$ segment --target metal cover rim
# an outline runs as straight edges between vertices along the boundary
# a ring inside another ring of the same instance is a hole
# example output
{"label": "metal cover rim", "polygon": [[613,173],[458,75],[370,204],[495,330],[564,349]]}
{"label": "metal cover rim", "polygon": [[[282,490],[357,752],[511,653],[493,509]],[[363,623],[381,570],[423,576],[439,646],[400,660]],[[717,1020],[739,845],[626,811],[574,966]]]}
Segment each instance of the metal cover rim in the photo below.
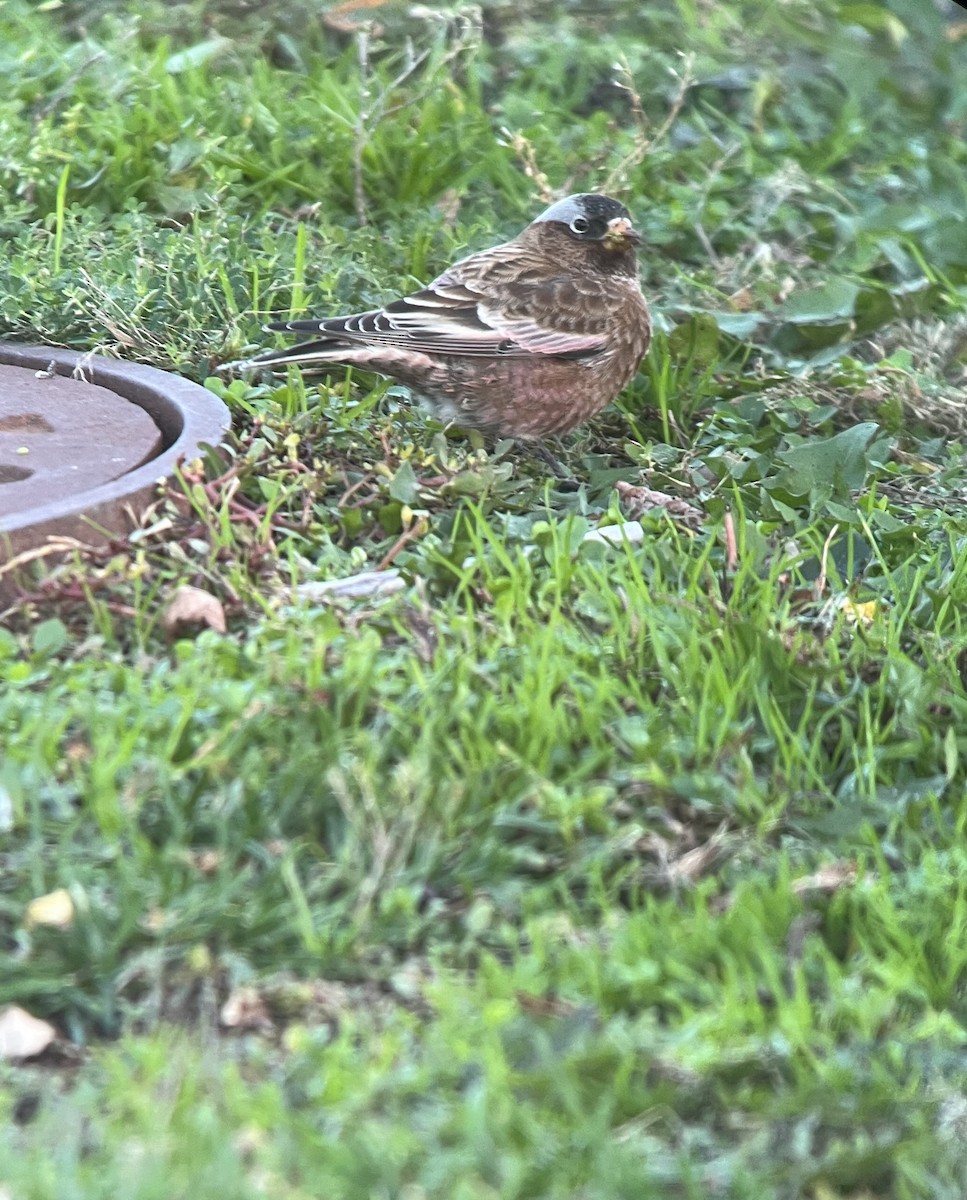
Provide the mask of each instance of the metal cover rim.
{"label": "metal cover rim", "polygon": [[216,447],[230,427],[230,414],[223,402],[205,388],[179,376],[144,365],[88,353],[41,346],[0,342],[0,363],[38,371],[52,367],[56,374],[71,377],[76,370],[89,382],[106,388],[147,411],[161,431],[165,447],[156,457],[116,479],[90,489],[0,519],[0,534],[15,534],[39,526],[37,542],[55,531],[53,527],[59,521],[75,522],[79,518],[89,524],[93,534],[100,511],[105,517],[125,499],[135,503],[141,493],[149,496],[161,479],[169,477],[179,461],[198,455],[205,446]]}

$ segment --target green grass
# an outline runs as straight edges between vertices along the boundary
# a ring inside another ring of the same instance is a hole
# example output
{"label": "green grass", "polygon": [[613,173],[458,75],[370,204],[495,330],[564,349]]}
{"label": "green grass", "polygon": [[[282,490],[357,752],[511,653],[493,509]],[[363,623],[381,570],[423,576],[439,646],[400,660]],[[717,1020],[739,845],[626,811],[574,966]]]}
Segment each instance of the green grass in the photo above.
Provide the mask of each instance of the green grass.
{"label": "green grass", "polygon": [[[5,337],[97,349],[182,372],[223,396],[234,412],[232,443],[183,472],[136,536],[32,578],[0,628],[0,1000],[54,1023],[59,1039],[38,1061],[0,1063],[0,1194],[16,1200],[295,1197],[817,1200],[960,1200],[967,1190],[967,887],[967,589],[963,395],[967,357],[967,42],[958,9],[919,2],[738,4],[489,5],[480,11],[376,9],[364,36],[327,27],[314,4],[8,2],[0,4],[0,317]],[[562,450],[582,488],[563,491],[515,449],[442,429],[404,391],[362,375],[224,382],[214,368],[257,344],[271,316],[369,306],[429,278],[455,257],[513,234],[541,208],[544,183],[557,192],[607,186],[626,200],[646,238],[641,267],[660,332],[633,386]],[[180,584],[204,588],[224,605],[229,632],[169,637],[163,615]],[[308,602],[294,588],[384,567],[400,572],[401,590]],[[635,504],[616,484],[664,489],[703,512],[699,527]],[[68,929],[31,923],[29,902],[65,887],[75,913]],[[644,537],[609,546],[586,535],[635,518]]]}

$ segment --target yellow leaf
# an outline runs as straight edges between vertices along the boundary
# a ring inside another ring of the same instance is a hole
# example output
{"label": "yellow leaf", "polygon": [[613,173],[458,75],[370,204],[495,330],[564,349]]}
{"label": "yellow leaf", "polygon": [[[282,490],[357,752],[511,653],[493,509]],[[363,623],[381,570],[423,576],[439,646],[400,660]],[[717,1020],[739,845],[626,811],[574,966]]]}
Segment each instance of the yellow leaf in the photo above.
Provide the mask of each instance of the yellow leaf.
{"label": "yellow leaf", "polygon": [[26,907],[24,923],[28,929],[38,926],[47,926],[66,930],[74,923],[75,907],[70,893],[66,889],[62,888],[31,900]]}
{"label": "yellow leaf", "polygon": [[849,600],[844,600],[841,605],[841,609],[846,619],[854,623],[871,624],[876,617],[878,606],[876,600],[863,603],[859,603]]}

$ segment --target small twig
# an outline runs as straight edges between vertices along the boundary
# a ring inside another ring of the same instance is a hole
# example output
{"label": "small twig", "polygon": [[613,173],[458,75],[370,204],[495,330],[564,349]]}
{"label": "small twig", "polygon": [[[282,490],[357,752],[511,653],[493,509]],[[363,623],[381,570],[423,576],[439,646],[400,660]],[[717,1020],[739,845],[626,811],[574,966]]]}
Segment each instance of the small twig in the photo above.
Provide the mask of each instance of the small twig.
{"label": "small twig", "polygon": [[693,68],[694,58],[693,54],[684,54],[682,73],[672,72],[678,80],[678,88],[665,118],[651,137],[647,136],[647,122],[640,96],[635,85],[633,75],[626,60],[622,58],[617,66],[621,78],[616,84],[628,94],[632,115],[637,131],[633,147],[607,176],[602,188],[608,193],[621,184],[626,173],[638,165],[665,137],[679,116],[688,92],[694,82]]}
{"label": "small twig", "polygon": [[500,131],[508,140],[522,166],[525,176],[533,182],[537,189],[539,199],[544,203],[551,203],[560,196],[552,187],[546,175],[540,169],[537,163],[534,148],[528,140],[522,133],[503,127]]}
{"label": "small twig", "polygon": [[340,497],[336,503],[336,508],[339,509],[343,508],[351,497],[361,488],[372,481],[373,477],[371,474],[364,474],[361,478],[347,488]]}
{"label": "small twig", "polygon": [[[5,618],[15,613],[18,609],[30,604],[75,603],[81,604],[89,601],[90,597],[108,585],[106,581],[98,579],[61,581],[57,579],[47,579],[33,592],[24,592],[20,594],[15,605],[11,606],[1,615]],[[115,600],[105,599],[100,601],[106,609],[115,615],[130,618],[137,617],[137,609]]]}
{"label": "small twig", "polygon": [[738,556],[737,541],[732,511],[727,509],[724,515],[724,528],[726,547],[726,571],[730,574],[734,573],[738,564]]}
{"label": "small twig", "polygon": [[[423,100],[438,87],[437,76],[465,53],[470,58],[479,48],[483,35],[482,14],[479,8],[471,7],[457,14],[460,19],[460,30],[454,34],[453,43],[435,66],[433,74],[425,87],[402,100],[386,111],[386,115],[394,114]],[[430,47],[414,58],[411,44],[407,41],[407,55],[405,68],[381,93],[381,101],[384,105],[390,95],[418,71],[431,56],[434,47]]]}
{"label": "small twig", "polygon": [[721,261],[716,253],[708,236],[700,222],[696,222],[693,227],[694,231],[706,254],[710,262],[714,267],[718,268]]}
{"label": "small twig", "polygon": [[92,545],[70,537],[50,536],[44,545],[23,551],[0,566],[0,577],[7,574],[12,573],[34,561],[53,555],[65,554],[74,551],[83,553],[93,549]]}
{"label": "small twig", "polygon": [[75,85],[83,76],[89,70],[107,57],[104,51],[98,50],[78,66],[56,90],[49,96],[47,100],[34,114],[33,125],[35,134],[41,121],[51,114],[73,90]]}
{"label": "small twig", "polygon": [[402,533],[395,543],[379,562],[375,568],[377,572],[385,570],[395,559],[402,550],[410,541],[426,532],[429,525],[425,519],[421,518],[414,521],[412,525]]}
{"label": "small twig", "polygon": [[[415,55],[411,45],[407,42],[403,69],[384,87],[380,88],[375,98],[371,98],[372,74],[369,53],[369,39],[373,26],[369,23],[358,28],[356,37],[360,74],[360,104],[354,130],[352,163],[353,169],[354,206],[359,224],[364,227],[368,222],[363,173],[363,154],[376,127],[384,116],[396,113],[422,100],[436,87],[439,74],[466,51],[476,49],[479,40],[480,14],[475,20],[467,20],[451,47],[438,62],[426,87],[403,99],[389,108],[390,98],[429,61],[433,52],[433,46]],[[477,39],[470,35],[477,32]]]}

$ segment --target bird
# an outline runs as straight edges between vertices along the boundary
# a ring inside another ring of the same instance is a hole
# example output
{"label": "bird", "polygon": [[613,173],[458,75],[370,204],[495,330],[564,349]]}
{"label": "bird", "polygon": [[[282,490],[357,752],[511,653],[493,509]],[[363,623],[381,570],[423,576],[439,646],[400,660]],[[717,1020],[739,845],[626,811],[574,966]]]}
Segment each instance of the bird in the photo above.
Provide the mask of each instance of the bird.
{"label": "bird", "polygon": [[360,367],[393,378],[423,396],[440,420],[500,437],[535,443],[569,432],[601,411],[633,378],[651,340],[651,319],[639,282],[636,248],[641,240],[626,206],[604,194],[580,193],[554,202],[513,239],[463,258],[418,291],[373,310],[341,316],[271,322],[265,331],[309,335],[309,339],[226,366],[241,370],[298,364],[308,368]]}

